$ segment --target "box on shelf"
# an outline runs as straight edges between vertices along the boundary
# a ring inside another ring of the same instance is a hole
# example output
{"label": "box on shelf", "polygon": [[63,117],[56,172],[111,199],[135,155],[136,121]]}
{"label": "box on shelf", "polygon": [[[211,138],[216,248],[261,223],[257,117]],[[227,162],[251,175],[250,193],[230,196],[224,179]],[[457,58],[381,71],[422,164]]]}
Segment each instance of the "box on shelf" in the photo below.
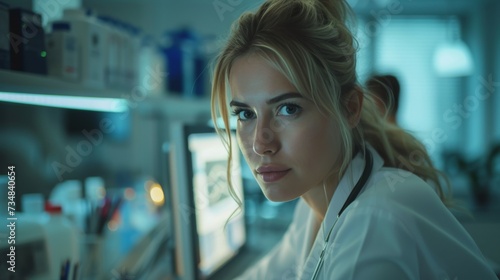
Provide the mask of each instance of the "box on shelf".
{"label": "box on shelf", "polygon": [[7,4],[0,2],[0,69],[10,69],[10,57],[9,36],[9,8]]}
{"label": "box on shelf", "polygon": [[10,49],[11,69],[14,70],[39,74],[47,75],[47,68],[45,44],[45,33],[41,23],[41,15],[29,10],[19,8],[9,9],[10,35]]}

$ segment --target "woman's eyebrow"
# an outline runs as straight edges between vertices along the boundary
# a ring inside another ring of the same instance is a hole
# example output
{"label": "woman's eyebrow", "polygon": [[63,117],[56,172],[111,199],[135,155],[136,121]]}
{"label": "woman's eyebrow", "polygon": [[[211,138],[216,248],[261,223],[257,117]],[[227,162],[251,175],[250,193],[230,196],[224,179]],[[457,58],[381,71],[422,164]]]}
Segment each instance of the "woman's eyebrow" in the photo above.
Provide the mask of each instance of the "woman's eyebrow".
{"label": "woman's eyebrow", "polygon": [[[288,99],[295,98],[303,98],[303,95],[299,94],[301,93],[292,92],[288,92],[290,93],[285,93],[272,98],[266,101],[266,104],[274,104],[281,101]],[[250,107],[250,106],[244,103],[237,101],[232,100],[229,104],[230,106],[245,107]]]}
{"label": "woman's eyebrow", "polygon": [[277,96],[266,101],[267,104],[273,104],[287,99],[296,98],[303,98],[303,95],[299,94],[301,93],[292,92],[288,92],[290,93],[285,93]]}
{"label": "woman's eyebrow", "polygon": [[246,108],[250,107],[250,106],[244,103],[232,100],[229,104],[231,106],[242,107]]}

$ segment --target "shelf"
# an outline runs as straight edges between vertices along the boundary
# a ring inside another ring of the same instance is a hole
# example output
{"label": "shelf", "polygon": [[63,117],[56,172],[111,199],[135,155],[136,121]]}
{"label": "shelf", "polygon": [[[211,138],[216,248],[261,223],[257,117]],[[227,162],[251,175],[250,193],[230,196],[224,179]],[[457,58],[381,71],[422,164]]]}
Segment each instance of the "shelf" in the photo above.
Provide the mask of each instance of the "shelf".
{"label": "shelf", "polygon": [[106,89],[98,89],[82,85],[75,82],[64,81],[54,77],[8,70],[0,70],[0,91],[4,92],[25,93],[40,94],[61,95],[68,96],[91,97],[122,98],[124,92],[116,90]]}
{"label": "shelf", "polygon": [[[41,96],[50,95],[65,97],[85,97],[96,98],[89,101],[91,102],[99,102],[99,98],[108,98],[117,99],[130,109],[143,112],[159,114],[167,116],[206,115],[210,114],[210,103],[208,97],[196,99],[184,98],[180,96],[166,93],[162,94],[153,94],[146,96],[141,96],[133,91],[110,89],[97,89],[74,82],[66,81],[53,77],[35,74],[0,69],[0,93],[32,94]],[[117,100],[112,101],[117,102]]]}

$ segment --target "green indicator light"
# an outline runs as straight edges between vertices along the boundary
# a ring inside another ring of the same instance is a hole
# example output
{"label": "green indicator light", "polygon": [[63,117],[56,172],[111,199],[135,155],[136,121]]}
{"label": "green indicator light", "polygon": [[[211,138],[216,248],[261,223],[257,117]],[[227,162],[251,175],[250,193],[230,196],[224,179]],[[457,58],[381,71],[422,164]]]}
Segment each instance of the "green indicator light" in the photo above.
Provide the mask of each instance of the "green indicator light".
{"label": "green indicator light", "polygon": [[41,57],[45,58],[47,55],[46,51],[41,51],[40,56],[41,54]]}

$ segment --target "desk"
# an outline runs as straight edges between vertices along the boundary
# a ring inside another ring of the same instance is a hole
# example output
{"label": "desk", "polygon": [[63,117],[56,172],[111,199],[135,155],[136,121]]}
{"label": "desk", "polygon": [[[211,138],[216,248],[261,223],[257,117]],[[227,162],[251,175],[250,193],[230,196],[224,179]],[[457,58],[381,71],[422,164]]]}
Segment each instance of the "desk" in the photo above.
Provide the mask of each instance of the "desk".
{"label": "desk", "polygon": [[171,246],[172,234],[169,219],[169,215],[163,215],[154,228],[142,235],[127,253],[123,255],[120,249],[120,230],[112,232],[108,231],[105,236],[98,238],[87,236],[86,241],[82,243],[82,280],[117,279],[130,279],[129,276],[133,279],[163,279],[167,280],[172,279],[173,269],[173,262],[169,247]]}

